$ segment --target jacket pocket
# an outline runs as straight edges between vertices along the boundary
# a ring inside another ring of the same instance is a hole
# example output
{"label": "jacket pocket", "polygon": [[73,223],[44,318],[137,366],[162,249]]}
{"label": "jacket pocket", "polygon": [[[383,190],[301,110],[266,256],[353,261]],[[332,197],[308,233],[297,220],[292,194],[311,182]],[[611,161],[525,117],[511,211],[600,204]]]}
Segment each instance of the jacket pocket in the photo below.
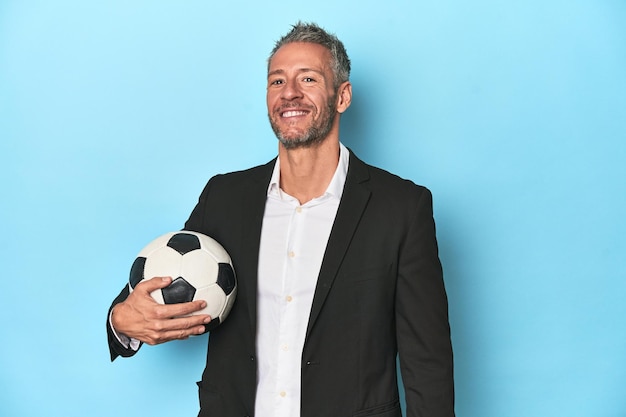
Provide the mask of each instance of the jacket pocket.
{"label": "jacket pocket", "polygon": [[361,410],[353,414],[353,417],[401,417],[401,410],[400,405],[398,400],[385,404]]}

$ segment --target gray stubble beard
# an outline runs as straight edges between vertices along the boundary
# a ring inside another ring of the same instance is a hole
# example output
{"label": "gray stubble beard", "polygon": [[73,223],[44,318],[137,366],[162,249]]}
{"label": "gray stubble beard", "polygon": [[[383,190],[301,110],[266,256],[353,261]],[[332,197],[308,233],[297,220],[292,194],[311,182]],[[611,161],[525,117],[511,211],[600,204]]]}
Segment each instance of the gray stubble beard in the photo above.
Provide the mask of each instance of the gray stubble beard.
{"label": "gray stubble beard", "polygon": [[277,138],[284,148],[289,150],[301,148],[307,148],[315,146],[322,143],[325,140],[332,128],[334,120],[336,116],[336,107],[335,103],[336,99],[336,95],[333,95],[328,101],[326,106],[327,114],[318,126],[312,126],[301,136],[293,138],[288,138],[284,137],[278,128],[273,122],[270,114],[268,113],[270,124]]}

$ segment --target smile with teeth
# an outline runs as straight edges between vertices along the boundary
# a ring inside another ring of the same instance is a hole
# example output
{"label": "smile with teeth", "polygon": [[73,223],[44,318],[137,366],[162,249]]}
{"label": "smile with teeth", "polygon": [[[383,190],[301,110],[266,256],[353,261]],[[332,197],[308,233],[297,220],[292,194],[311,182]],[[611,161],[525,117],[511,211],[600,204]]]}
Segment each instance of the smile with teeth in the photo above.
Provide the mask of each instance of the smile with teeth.
{"label": "smile with teeth", "polygon": [[286,118],[301,116],[308,114],[308,111],[302,110],[288,110],[281,113],[281,117]]}

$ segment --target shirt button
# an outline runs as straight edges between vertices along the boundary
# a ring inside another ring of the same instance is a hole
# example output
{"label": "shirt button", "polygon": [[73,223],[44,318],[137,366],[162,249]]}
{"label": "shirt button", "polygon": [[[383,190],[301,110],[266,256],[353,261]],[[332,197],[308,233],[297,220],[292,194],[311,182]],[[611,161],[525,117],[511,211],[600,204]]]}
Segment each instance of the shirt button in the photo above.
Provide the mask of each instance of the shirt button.
{"label": "shirt button", "polygon": [[288,255],[290,258],[294,258],[295,256],[295,252],[291,251],[288,253]]}
{"label": "shirt button", "polygon": [[302,211],[302,206],[301,208],[300,206],[296,208],[296,212],[299,213],[303,212]]}
{"label": "shirt button", "polygon": [[278,394],[282,397],[285,397],[286,396],[286,392],[284,391],[282,391]]}
{"label": "shirt button", "polygon": [[288,345],[284,344],[281,346],[282,351],[283,350],[284,351],[288,351]]}
{"label": "shirt button", "polygon": [[293,297],[289,295],[290,296],[286,296],[285,299],[287,302],[291,302],[293,299]]}

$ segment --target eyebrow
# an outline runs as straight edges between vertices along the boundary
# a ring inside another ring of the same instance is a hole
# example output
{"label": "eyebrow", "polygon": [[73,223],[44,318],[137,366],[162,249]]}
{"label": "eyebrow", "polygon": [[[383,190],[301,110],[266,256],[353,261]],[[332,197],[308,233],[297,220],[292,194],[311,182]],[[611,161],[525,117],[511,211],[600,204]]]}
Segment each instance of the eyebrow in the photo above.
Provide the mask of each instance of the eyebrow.
{"label": "eyebrow", "polygon": [[[317,70],[312,68],[302,68],[297,70],[298,73],[313,72],[319,74],[323,76],[324,74],[321,70]],[[268,77],[275,75],[283,74],[286,72],[282,69],[277,69],[272,71],[268,72]]]}

